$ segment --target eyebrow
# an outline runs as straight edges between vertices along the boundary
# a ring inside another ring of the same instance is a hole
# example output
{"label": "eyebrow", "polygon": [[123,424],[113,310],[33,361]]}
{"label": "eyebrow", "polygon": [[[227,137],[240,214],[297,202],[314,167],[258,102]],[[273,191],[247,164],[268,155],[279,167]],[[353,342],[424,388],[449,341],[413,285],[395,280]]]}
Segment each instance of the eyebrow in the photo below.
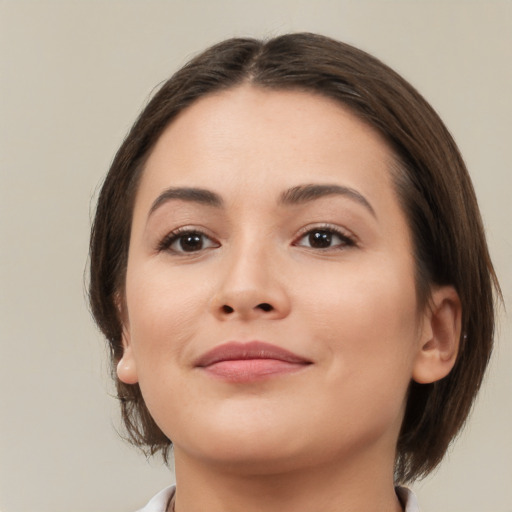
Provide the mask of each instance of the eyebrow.
{"label": "eyebrow", "polygon": [[172,187],[167,189],[158,196],[153,203],[148,213],[148,217],[157,209],[164,204],[172,200],[178,200],[197,203],[218,208],[222,207],[223,201],[219,195],[209,190],[200,188],[182,187]]}
{"label": "eyebrow", "polygon": [[[365,197],[356,190],[349,187],[333,184],[306,184],[293,187],[283,192],[280,197],[279,203],[287,205],[298,205],[331,195],[341,195],[353,200],[365,207],[375,218],[376,216],[374,209]],[[167,202],[174,200],[178,200],[197,203],[217,208],[221,208],[224,202],[220,195],[210,190],[201,188],[191,187],[172,187],[165,190],[153,202],[148,214],[148,217],[157,209]]]}
{"label": "eyebrow", "polygon": [[356,190],[349,187],[332,184],[306,184],[290,188],[281,195],[280,202],[284,204],[293,205],[301,204],[331,195],[339,195],[344,196],[355,201],[363,206],[376,218],[376,213],[369,201],[360,193]]}

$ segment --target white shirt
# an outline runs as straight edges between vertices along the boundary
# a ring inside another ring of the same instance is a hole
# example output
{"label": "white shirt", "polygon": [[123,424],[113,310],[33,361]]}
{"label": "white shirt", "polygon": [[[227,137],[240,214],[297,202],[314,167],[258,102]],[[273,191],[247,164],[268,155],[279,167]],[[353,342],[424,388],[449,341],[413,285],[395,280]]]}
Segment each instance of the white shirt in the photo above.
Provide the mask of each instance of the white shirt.
{"label": "white shirt", "polygon": [[[146,506],[137,512],[166,512],[166,507],[175,491],[175,486],[170,486],[160,492],[151,499]],[[404,509],[405,512],[420,512],[420,510],[416,497],[412,491],[404,487],[397,487],[396,492],[405,508]]]}
{"label": "white shirt", "polygon": [[138,511],[136,512],[166,512],[167,505],[175,490],[175,486],[171,486],[161,491],[150,500],[147,505]]}

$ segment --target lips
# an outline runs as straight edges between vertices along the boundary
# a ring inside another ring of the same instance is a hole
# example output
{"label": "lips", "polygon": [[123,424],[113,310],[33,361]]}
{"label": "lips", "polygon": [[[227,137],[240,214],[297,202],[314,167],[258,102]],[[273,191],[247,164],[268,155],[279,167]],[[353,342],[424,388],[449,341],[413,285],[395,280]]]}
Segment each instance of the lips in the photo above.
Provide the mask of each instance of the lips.
{"label": "lips", "polygon": [[298,371],[310,365],[311,361],[280,347],[260,341],[253,341],[247,343],[229,342],[216,347],[202,355],[196,362],[195,366],[218,378],[234,382],[245,382],[262,379]]}

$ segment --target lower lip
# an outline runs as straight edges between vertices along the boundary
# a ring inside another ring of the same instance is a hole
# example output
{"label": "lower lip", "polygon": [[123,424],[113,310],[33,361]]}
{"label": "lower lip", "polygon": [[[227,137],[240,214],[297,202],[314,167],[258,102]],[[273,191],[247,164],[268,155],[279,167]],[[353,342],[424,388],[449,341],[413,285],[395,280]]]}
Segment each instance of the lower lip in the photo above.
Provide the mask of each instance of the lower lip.
{"label": "lower lip", "polygon": [[296,363],[292,363],[280,360],[270,359],[248,359],[246,360],[233,360],[221,361],[203,368],[208,373],[218,378],[232,382],[248,382],[261,380],[282,375],[296,372],[305,368],[308,364]]}

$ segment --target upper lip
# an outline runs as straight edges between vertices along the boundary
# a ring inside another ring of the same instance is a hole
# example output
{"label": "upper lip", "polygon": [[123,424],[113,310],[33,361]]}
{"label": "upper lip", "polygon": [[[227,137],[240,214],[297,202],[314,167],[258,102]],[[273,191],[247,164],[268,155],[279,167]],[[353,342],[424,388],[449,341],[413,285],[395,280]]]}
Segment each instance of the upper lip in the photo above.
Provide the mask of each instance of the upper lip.
{"label": "upper lip", "polygon": [[258,359],[273,359],[298,364],[308,364],[312,362],[303,357],[275,345],[260,341],[242,342],[231,341],[220,345],[208,351],[198,358],[195,364],[198,367],[206,367],[222,361]]}

